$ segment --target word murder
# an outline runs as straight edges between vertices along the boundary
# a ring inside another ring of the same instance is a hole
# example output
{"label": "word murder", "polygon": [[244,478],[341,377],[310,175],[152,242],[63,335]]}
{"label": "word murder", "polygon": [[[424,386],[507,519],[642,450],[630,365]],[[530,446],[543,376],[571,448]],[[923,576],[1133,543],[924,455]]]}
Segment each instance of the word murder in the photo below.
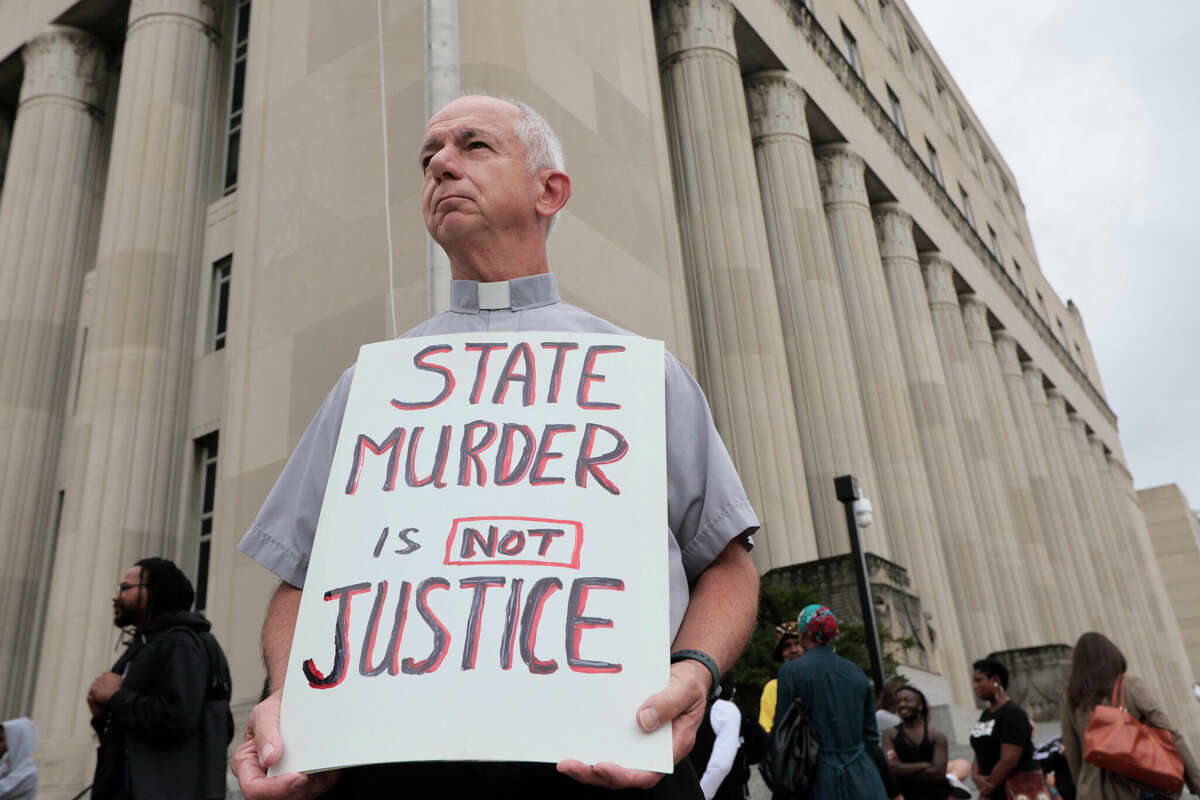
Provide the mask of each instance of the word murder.
{"label": "word murder", "polygon": [[[450,650],[453,634],[431,606],[430,594],[451,589],[451,582],[443,577],[428,577],[415,587],[408,581],[401,582],[391,628],[382,656],[377,657],[379,631],[390,583],[383,579],[374,586],[374,601],[358,652],[357,672],[362,677],[417,675],[438,671]],[[476,669],[483,613],[489,590],[509,588],[497,664],[501,670],[511,670],[517,653],[532,674],[549,675],[560,669],[557,660],[539,658],[535,653],[544,612],[553,595],[564,587],[561,579],[547,576],[534,582],[522,600],[525,581],[521,578],[486,576],[459,579],[459,589],[472,592],[463,638],[460,668],[464,671]],[[622,664],[581,657],[581,636],[586,629],[612,629],[612,619],[584,615],[589,592],[596,590],[625,591],[622,579],[602,577],[579,577],[572,581],[567,600],[564,634],[566,664],[572,672],[589,674],[620,673]],[[372,591],[371,583],[363,582],[326,590],[324,600],[339,603],[333,636],[332,666],[323,672],[312,657],[304,660],[301,669],[311,688],[326,690],[340,685],[350,671],[352,599]],[[411,604],[433,634],[432,651],[420,659],[400,656]]]}

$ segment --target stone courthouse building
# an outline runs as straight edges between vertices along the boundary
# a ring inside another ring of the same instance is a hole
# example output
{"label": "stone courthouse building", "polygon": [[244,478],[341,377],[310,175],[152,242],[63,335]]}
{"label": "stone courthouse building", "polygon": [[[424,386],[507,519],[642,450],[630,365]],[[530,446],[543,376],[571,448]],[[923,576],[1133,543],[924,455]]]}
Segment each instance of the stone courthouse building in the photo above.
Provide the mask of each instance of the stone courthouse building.
{"label": "stone courthouse building", "polygon": [[[83,693],[116,654],[109,602],[118,576],[136,558],[162,553],[186,567],[232,663],[237,714],[243,719],[263,684],[258,632],[274,578],[234,549],[326,392],[362,345],[407,329],[447,303],[447,266],[421,226],[416,155],[429,105],[462,86],[518,96],[541,111],[562,137],[575,192],[549,244],[564,299],[650,337],[661,338],[698,377],[764,526],[753,557],[761,572],[841,555],[849,548],[833,476],[854,473],[876,511],[864,545],[908,580],[902,589],[921,610],[907,672],[960,720],[971,713],[970,661],[988,654],[1069,643],[1089,628],[1107,632],[1196,738],[1200,724],[1185,647],[1079,310],[1044,279],[1016,179],[903,0],[382,0],[199,0],[0,0],[0,715],[33,715],[45,798],[69,797],[88,783],[93,742]],[[385,205],[383,122],[387,121],[391,208]],[[387,213],[396,256],[389,271]]]}

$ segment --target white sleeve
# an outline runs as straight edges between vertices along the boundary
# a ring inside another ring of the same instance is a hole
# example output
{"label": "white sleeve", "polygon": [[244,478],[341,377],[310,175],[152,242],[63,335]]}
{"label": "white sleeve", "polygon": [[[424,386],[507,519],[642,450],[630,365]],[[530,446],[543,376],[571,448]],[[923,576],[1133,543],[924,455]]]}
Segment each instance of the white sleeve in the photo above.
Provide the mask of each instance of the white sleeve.
{"label": "white sleeve", "polygon": [[715,734],[715,740],[709,760],[704,773],[700,780],[700,785],[706,800],[712,800],[723,781],[732,769],[735,756],[740,745],[740,733],[741,715],[736,705],[727,700],[717,700],[710,711],[709,719]]}

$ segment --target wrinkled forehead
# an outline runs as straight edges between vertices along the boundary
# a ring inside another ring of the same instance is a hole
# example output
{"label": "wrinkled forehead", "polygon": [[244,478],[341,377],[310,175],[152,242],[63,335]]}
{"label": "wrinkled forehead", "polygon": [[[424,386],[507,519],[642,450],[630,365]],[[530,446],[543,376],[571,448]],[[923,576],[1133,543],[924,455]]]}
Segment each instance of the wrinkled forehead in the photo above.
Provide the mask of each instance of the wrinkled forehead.
{"label": "wrinkled forehead", "polygon": [[522,119],[522,112],[517,107],[506,101],[496,98],[481,96],[467,96],[452,101],[432,116],[426,128],[426,139],[434,138],[438,135],[461,130],[465,128],[471,128],[498,135],[513,135],[516,124]]}

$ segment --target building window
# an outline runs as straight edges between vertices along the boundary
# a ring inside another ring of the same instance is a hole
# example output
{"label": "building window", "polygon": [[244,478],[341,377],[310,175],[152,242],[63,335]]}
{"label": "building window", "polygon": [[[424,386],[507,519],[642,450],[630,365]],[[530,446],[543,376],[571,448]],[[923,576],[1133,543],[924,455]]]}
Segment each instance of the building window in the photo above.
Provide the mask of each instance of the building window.
{"label": "building window", "polygon": [[888,0],[879,0],[880,17],[886,30],[893,36],[895,32]]}
{"label": "building window", "polygon": [[1014,258],[1013,264],[1015,273],[1015,282],[1022,294],[1027,296],[1027,288],[1025,283],[1022,269],[1019,263],[1018,264]]}
{"label": "building window", "polygon": [[961,200],[963,213],[969,224],[974,230],[975,223],[968,194],[961,184],[958,184],[959,191]]}
{"label": "building window", "polygon": [[1040,290],[1035,290],[1036,299],[1038,304],[1038,308],[1043,319],[1048,323],[1049,319],[1048,313],[1045,302]]}
{"label": "building window", "polygon": [[196,440],[196,445],[199,480],[199,530],[196,569],[195,594],[195,611],[200,612],[205,610],[206,606],[217,475],[218,449],[218,433],[215,432]]}
{"label": "building window", "polygon": [[227,325],[231,278],[232,256],[226,256],[213,264],[212,290],[210,304],[210,350],[214,352],[225,348],[226,342]]}
{"label": "building window", "polygon": [[887,48],[894,58],[898,61],[900,60],[900,55],[897,43],[897,32],[893,20],[889,0],[879,0],[879,6],[880,18],[883,24],[884,30],[884,37]]}
{"label": "building window", "polygon": [[1078,365],[1086,377],[1087,374],[1086,365],[1079,344],[1075,342],[1074,347]]}
{"label": "building window", "polygon": [[79,400],[82,386],[82,374],[84,362],[87,352],[87,348],[89,328],[85,326],[82,332],[75,377],[74,395],[72,405],[72,413],[77,413]]}
{"label": "building window", "polygon": [[970,126],[965,116],[960,109],[958,116],[962,141],[967,153],[972,161],[976,161],[976,156],[972,140]]}
{"label": "building window", "polygon": [[1057,326],[1057,330],[1059,338],[1065,346],[1066,340],[1065,330],[1061,319],[1057,318],[1055,320]]}
{"label": "building window", "polygon": [[846,50],[846,59],[856,74],[861,78],[863,78],[860,58],[856,39],[849,31],[843,22],[841,28]]}
{"label": "building window", "polygon": [[927,138],[925,140],[928,156],[930,169],[936,180],[939,185],[944,187],[944,182],[938,157],[937,151]]}
{"label": "building window", "polygon": [[989,223],[986,227],[989,237],[989,241],[993,255],[1003,265],[1003,260],[1000,249],[997,234]]}
{"label": "building window", "polygon": [[935,77],[934,82],[935,92],[937,100],[938,109],[944,121],[950,119],[948,106],[946,96],[946,87],[941,81]]}
{"label": "building window", "polygon": [[907,134],[904,122],[900,101],[891,88],[885,84],[886,91],[890,109],[892,121],[903,135],[907,138]]}
{"label": "building window", "polygon": [[237,0],[234,37],[234,56],[230,92],[229,112],[227,120],[226,145],[226,157],[224,179],[224,194],[228,195],[236,190],[238,177],[238,163],[243,112],[245,82],[250,14],[250,0]]}
{"label": "building window", "polygon": [[987,152],[981,148],[982,154],[982,169],[985,175],[986,182],[994,189],[996,188],[996,177],[993,168],[993,163]]}

